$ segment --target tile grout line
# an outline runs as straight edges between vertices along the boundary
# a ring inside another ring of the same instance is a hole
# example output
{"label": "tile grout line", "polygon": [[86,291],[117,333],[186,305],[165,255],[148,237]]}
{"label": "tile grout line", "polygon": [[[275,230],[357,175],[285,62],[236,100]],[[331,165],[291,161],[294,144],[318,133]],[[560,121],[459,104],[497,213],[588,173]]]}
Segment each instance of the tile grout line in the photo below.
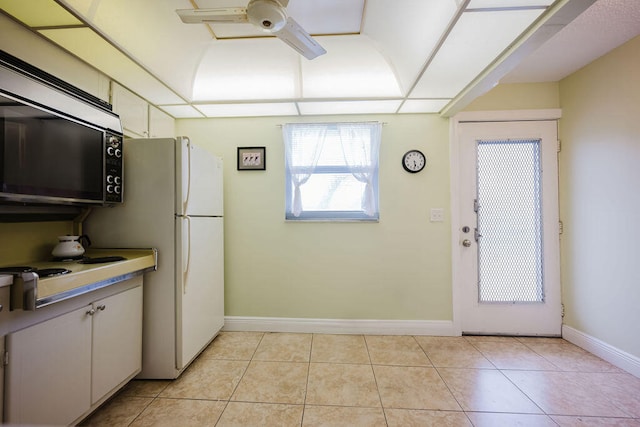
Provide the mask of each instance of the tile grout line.
{"label": "tile grout line", "polygon": [[133,419],[127,426],[131,426],[144,412],[156,399],[158,399],[160,393],[159,393],[154,397],[152,398],[150,402],[146,405],[144,407]]}
{"label": "tile grout line", "polygon": [[225,405],[220,414],[214,426],[218,425],[230,403],[233,395],[239,386],[242,380],[247,372],[256,353],[259,347],[263,340],[265,333],[263,333],[255,348],[251,355],[246,367],[238,382],[234,388],[229,395],[229,398],[224,401],[226,401]]}
{"label": "tile grout line", "polygon": [[305,392],[302,407],[302,415],[300,423],[301,427],[304,423],[304,418],[306,410],[306,401],[308,393],[310,372],[311,361],[313,350],[313,346],[314,338],[315,334],[311,333],[311,342],[309,352],[308,365],[306,381],[305,388]]}
{"label": "tile grout line", "polygon": [[384,404],[383,404],[377,377],[375,372],[374,365],[372,362],[368,344],[365,335],[362,336],[369,361],[369,365],[371,369],[376,387],[376,392],[377,392],[380,405],[386,425],[388,426],[389,424],[386,411]]}

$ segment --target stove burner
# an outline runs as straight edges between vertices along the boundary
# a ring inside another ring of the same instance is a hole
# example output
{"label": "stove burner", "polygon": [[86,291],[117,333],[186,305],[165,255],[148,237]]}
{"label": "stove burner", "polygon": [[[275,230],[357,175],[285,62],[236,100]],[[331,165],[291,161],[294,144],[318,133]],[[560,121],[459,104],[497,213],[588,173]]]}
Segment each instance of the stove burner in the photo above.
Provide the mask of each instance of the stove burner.
{"label": "stove burner", "polygon": [[22,266],[9,266],[7,267],[0,267],[0,273],[17,274],[24,273],[33,272],[37,273],[40,278],[44,278],[49,277],[66,274],[72,271],[64,268],[48,268],[38,269],[34,267]]}
{"label": "stove burner", "polygon": [[20,273],[31,272],[35,270],[33,267],[25,266],[9,266],[5,267],[0,267],[0,273]]}
{"label": "stove burner", "polygon": [[64,268],[47,268],[45,269],[41,269],[36,271],[38,274],[40,278],[50,277],[55,276],[66,274],[71,272],[72,271]]}

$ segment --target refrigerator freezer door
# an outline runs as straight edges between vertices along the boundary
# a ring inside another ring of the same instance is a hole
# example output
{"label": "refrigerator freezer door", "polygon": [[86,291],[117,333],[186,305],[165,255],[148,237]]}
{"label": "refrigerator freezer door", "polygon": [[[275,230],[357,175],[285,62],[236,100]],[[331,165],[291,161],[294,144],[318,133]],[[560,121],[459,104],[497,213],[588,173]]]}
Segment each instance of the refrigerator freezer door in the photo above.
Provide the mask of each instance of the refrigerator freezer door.
{"label": "refrigerator freezer door", "polygon": [[216,335],[221,329],[224,323],[224,282],[223,241],[223,219],[219,217],[176,217],[177,265],[176,273],[177,319],[177,369],[181,369],[193,360]]}
{"label": "refrigerator freezer door", "polygon": [[176,186],[177,193],[176,202],[176,213],[180,215],[201,216],[223,216],[222,173],[222,159],[214,156],[205,149],[190,142],[188,138],[177,138],[176,149],[176,171],[178,179]]}

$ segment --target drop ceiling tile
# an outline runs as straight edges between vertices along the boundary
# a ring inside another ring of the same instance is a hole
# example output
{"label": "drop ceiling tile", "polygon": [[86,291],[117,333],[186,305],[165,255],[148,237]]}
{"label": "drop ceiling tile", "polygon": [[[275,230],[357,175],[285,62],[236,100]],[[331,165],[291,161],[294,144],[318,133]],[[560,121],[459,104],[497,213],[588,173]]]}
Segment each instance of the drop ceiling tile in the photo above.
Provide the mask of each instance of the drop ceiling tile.
{"label": "drop ceiling tile", "polygon": [[188,0],[174,0],[159,2],[155,0],[62,0],[98,32],[115,46],[123,51],[138,64],[143,64],[145,68],[183,98],[190,98],[192,90],[192,77],[199,62],[211,41],[211,35],[205,25],[188,25],[183,23],[174,10],[193,7]]}
{"label": "drop ceiling tile", "polygon": [[170,115],[175,118],[201,118],[205,115],[199,111],[191,105],[159,105],[158,107]]}
{"label": "drop ceiling tile", "polygon": [[525,7],[548,6],[552,4],[556,0],[471,0],[466,9],[496,8],[506,8]]}
{"label": "drop ceiling tile", "polygon": [[396,112],[401,103],[401,100],[373,100],[369,101],[345,101],[333,102],[329,101],[325,102],[298,102],[301,115],[322,115],[345,114],[391,114]]}
{"label": "drop ceiling tile", "polygon": [[[360,32],[364,8],[364,0],[324,0],[320,1],[306,0],[290,0],[286,9],[287,15],[291,17],[297,22],[308,32],[313,35],[355,34]],[[217,38],[259,37],[266,34],[250,24],[209,24]],[[223,7],[246,7],[248,0],[233,1],[221,0],[200,0],[196,2],[200,9]]]}
{"label": "drop ceiling tile", "polygon": [[535,19],[543,13],[542,9],[525,10],[464,12],[438,52],[416,85],[409,97],[413,98],[453,98],[461,91],[525,30]]}
{"label": "drop ceiling tile", "polygon": [[294,103],[240,103],[238,104],[199,104],[195,105],[197,109],[201,111],[208,117],[248,117],[271,116],[293,116],[299,114]]}
{"label": "drop ceiling tile", "polygon": [[64,26],[83,25],[83,23],[53,0],[0,0],[0,8],[9,14],[13,16],[28,26],[33,27],[43,27]]}
{"label": "drop ceiling tile", "polygon": [[134,89],[137,94],[155,104],[179,104],[185,102],[183,100],[150,74],[103,39],[89,28],[66,28],[62,29],[54,29],[40,30],[39,33],[104,73],[110,76],[123,85]]}
{"label": "drop ceiling tile", "polygon": [[452,100],[448,99],[426,100],[417,100],[409,99],[404,102],[400,108],[399,113],[438,113]]}
{"label": "drop ceiling tile", "polygon": [[390,8],[390,0],[367,0],[366,9],[366,17],[362,31],[388,60],[393,67],[400,87],[405,95],[410,90],[423,67],[457,10],[456,1],[434,1],[394,0]]}
{"label": "drop ceiling tile", "polygon": [[287,9],[288,16],[292,17],[311,34],[350,34],[359,33],[361,29],[365,0],[290,0]]}

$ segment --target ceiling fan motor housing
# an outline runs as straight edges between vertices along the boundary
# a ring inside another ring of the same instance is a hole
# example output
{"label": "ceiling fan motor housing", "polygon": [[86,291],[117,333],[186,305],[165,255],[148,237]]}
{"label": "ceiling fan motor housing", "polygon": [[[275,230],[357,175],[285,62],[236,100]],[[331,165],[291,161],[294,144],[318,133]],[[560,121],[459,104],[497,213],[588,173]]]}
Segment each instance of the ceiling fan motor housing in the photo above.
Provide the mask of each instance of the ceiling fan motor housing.
{"label": "ceiling fan motor housing", "polygon": [[287,18],[284,8],[275,0],[251,0],[247,7],[247,12],[248,20],[254,25],[268,32],[277,32],[285,26]]}

